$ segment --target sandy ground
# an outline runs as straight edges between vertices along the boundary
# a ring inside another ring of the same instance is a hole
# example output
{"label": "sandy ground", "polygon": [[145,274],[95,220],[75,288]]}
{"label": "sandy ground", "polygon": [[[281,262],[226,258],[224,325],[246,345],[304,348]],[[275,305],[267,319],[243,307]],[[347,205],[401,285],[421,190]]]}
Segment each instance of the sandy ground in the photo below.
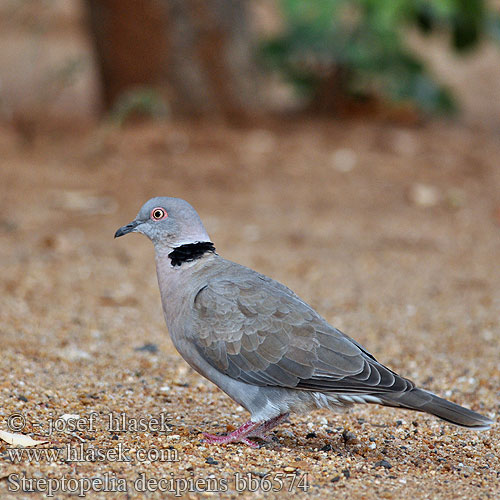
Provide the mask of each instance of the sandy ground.
{"label": "sandy ground", "polygon": [[[326,123],[295,118],[286,124],[237,129],[211,124],[189,125],[182,123],[138,126],[120,131],[104,127],[77,137],[43,137],[28,147],[9,130],[0,130],[0,247],[1,431],[10,428],[48,442],[35,448],[63,454],[13,457],[6,442],[0,445],[0,495],[4,498],[38,498],[52,486],[56,499],[69,490],[90,488],[88,498],[173,498],[176,489],[192,488],[186,497],[282,497],[293,493],[314,498],[494,499],[500,496],[499,426],[480,434],[460,429],[426,415],[371,406],[358,406],[343,415],[322,411],[292,418],[276,430],[273,442],[254,450],[241,445],[211,446],[202,441],[200,431],[225,432],[246,421],[247,414],[214,386],[193,372],[174,350],[164,324],[154,268],[152,244],[137,235],[113,241],[114,230],[132,219],[144,201],[155,194],[184,197],[198,209],[220,254],[270,275],[290,286],[333,324],[365,345],[379,360],[428,389],[496,419],[499,413],[500,360],[500,142],[496,133],[443,122],[409,128],[377,123]],[[115,418],[124,411],[127,421],[110,428],[109,414]],[[97,492],[103,488],[121,490],[125,480],[128,492]],[[146,429],[133,426],[140,417],[150,426]],[[157,425],[162,413],[169,425]]]}

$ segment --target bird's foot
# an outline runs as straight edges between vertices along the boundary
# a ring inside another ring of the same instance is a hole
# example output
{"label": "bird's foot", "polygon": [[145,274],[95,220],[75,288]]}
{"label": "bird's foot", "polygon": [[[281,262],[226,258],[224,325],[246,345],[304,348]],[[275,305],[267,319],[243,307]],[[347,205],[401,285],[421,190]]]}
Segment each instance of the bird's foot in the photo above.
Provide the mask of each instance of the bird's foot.
{"label": "bird's foot", "polygon": [[289,414],[285,413],[266,421],[262,423],[248,434],[248,437],[255,437],[260,439],[266,442],[272,441],[272,437],[268,435],[269,432],[285,420],[286,420]]}
{"label": "bird's foot", "polygon": [[213,444],[223,444],[235,442],[241,442],[254,448],[258,448],[258,444],[251,440],[250,438],[257,438],[268,442],[272,440],[272,437],[267,435],[268,432],[279,424],[288,417],[288,413],[285,413],[264,422],[255,422],[249,421],[234,431],[226,435],[216,435],[205,433],[202,434],[207,442]]}
{"label": "bird's foot", "polygon": [[206,441],[212,444],[223,444],[235,442],[242,442],[252,447],[258,447],[258,444],[248,439],[248,437],[252,430],[259,427],[262,424],[249,421],[234,431],[228,434],[224,435],[216,435],[205,433],[203,435]]}
{"label": "bird's foot", "polygon": [[203,433],[204,438],[207,443],[214,444],[224,444],[233,442],[237,442],[239,441],[251,447],[256,448],[258,447],[258,444],[251,440],[247,438],[234,438],[231,434],[225,435],[215,435],[207,433]]}

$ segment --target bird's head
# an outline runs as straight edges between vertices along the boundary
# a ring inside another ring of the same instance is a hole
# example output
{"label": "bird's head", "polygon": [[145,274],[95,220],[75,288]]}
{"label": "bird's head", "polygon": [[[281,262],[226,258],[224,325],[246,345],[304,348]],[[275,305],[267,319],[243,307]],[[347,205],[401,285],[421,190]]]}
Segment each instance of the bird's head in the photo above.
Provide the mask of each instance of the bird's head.
{"label": "bird's head", "polygon": [[153,243],[157,249],[164,247],[175,248],[182,245],[200,242],[209,242],[210,239],[197,213],[191,205],[182,199],[167,197],[156,197],[147,201],[142,207],[134,220],[116,231],[115,238],[133,232],[138,232],[147,236]]}

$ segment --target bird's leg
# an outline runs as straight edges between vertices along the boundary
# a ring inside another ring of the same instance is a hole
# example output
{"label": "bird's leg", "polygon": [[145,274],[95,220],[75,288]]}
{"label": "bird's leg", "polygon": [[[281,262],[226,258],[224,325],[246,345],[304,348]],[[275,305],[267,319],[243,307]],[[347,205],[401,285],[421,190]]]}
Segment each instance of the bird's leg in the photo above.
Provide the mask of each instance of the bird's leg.
{"label": "bird's leg", "polygon": [[253,447],[257,447],[258,445],[247,438],[248,434],[261,425],[261,423],[257,422],[248,421],[240,427],[234,431],[226,435],[216,435],[205,433],[203,435],[207,442],[212,443],[224,444],[234,442],[238,442],[240,441],[248,445]]}
{"label": "bird's leg", "polygon": [[248,438],[255,437],[268,441],[271,439],[266,434],[288,417],[288,413],[285,413],[264,422],[255,422],[249,421],[234,431],[226,435],[214,435],[206,433],[202,433],[207,442],[212,443],[224,444],[234,442],[242,442],[252,447],[256,447],[259,445]]}
{"label": "bird's leg", "polygon": [[290,413],[283,413],[269,420],[265,421],[258,426],[255,430],[251,431],[247,437],[256,437],[261,439],[265,441],[269,441],[273,438],[267,435],[271,430],[286,420]]}

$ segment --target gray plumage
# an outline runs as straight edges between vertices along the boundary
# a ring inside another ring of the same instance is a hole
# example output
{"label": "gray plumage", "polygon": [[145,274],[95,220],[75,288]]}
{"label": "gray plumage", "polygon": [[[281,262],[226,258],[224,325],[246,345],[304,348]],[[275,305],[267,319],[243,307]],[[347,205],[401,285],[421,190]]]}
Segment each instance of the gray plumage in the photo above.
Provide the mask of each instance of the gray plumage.
{"label": "gray plumage", "polygon": [[[332,326],[290,289],[270,278],[238,264],[229,261],[195,243],[211,241],[195,210],[184,200],[173,198],[153,198],[144,205],[135,220],[117,231],[116,236],[132,232],[140,232],[148,236],[155,244],[157,272],[165,317],[174,345],[188,363],[250,412],[253,434],[249,431],[222,442],[236,440],[249,441],[245,437],[262,437],[263,422],[275,421],[278,417],[291,412],[304,412],[323,407],[336,408],[356,403],[375,403],[427,412],[455,424],[480,430],[489,428],[492,420],[415,387],[414,383],[382,365],[358,343]],[[201,248],[200,254],[173,266],[172,252],[180,247],[190,250]],[[154,220],[153,213],[156,208],[162,208],[166,214],[161,220]]]}

